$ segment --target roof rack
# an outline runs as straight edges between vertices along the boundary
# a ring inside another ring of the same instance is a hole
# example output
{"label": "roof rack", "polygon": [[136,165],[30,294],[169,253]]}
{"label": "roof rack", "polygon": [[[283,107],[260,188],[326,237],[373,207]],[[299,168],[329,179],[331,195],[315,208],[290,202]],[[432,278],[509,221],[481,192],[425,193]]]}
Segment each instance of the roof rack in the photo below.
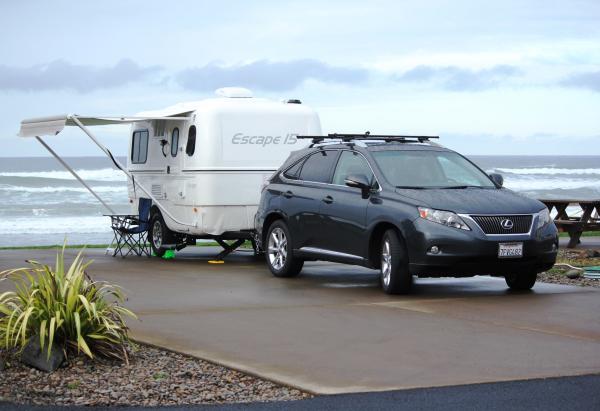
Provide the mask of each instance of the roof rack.
{"label": "roof rack", "polygon": [[362,134],[353,134],[331,133],[325,136],[320,136],[300,135],[296,137],[299,139],[312,139],[312,145],[321,143],[328,139],[340,140],[343,142],[348,142],[366,140],[382,140],[388,142],[399,142],[406,143],[417,142],[422,143],[427,142],[432,139],[438,139],[440,136],[421,136],[399,135],[378,135],[372,134],[368,131]]}

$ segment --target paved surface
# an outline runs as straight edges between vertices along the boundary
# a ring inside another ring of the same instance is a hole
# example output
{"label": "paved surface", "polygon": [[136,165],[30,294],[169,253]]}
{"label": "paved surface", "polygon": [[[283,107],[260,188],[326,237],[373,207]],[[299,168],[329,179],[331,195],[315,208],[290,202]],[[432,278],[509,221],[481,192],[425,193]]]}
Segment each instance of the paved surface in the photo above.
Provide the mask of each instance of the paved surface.
{"label": "paved surface", "polygon": [[[575,249],[592,248],[600,248],[600,237],[596,236],[592,237],[581,237],[581,243]],[[565,249],[569,241],[569,237],[561,237],[559,240],[560,247]]]}
{"label": "paved surface", "polygon": [[[131,307],[140,315],[142,322],[130,322],[134,336],[141,340],[181,351],[317,393],[342,393],[440,386],[544,377],[600,373],[600,291],[587,288],[537,284],[533,293],[510,293],[503,280],[484,277],[461,279],[418,279],[415,294],[410,296],[387,296],[379,290],[377,272],[357,267],[311,262],[297,279],[278,279],[271,276],[262,262],[245,253],[238,253],[221,266],[206,263],[215,249],[193,248],[179,253],[174,261],[133,257],[125,259],[104,256],[102,250],[89,250],[88,255],[96,260],[89,270],[95,278],[117,282],[128,290]],[[27,258],[51,262],[55,256],[52,251],[19,251],[0,251],[0,268],[19,266]]]}
{"label": "paved surface", "polygon": [[[600,410],[600,375],[586,376],[481,384],[434,388],[368,393],[321,396],[307,400],[288,402],[263,403],[151,408],[155,410],[182,411],[186,410],[243,411],[268,411],[285,409],[291,411],[334,410],[354,411],[383,410],[442,410],[446,411],[483,410],[487,411],[504,410],[542,411],[561,410]],[[8,410],[23,411],[21,410],[59,411],[90,410],[89,407],[31,407],[0,403],[0,411]],[[119,407],[119,411],[139,410],[143,408]],[[91,408],[97,411],[108,408]]]}

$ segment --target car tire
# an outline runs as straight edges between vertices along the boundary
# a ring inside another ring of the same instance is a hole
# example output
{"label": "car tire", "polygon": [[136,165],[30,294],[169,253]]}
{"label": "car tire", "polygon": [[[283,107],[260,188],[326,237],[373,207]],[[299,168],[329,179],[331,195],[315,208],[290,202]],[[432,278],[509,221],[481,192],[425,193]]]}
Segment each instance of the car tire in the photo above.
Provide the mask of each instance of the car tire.
{"label": "car tire", "polygon": [[524,273],[513,273],[505,275],[505,279],[506,283],[510,289],[515,290],[530,290],[534,285],[537,279],[537,272],[526,272]]}
{"label": "car tire", "polygon": [[265,259],[270,270],[275,277],[294,277],[298,275],[302,269],[304,262],[303,260],[293,256],[292,245],[292,239],[286,223],[282,220],[277,220],[271,224],[268,230],[265,245]]}
{"label": "car tire", "polygon": [[168,244],[171,237],[171,233],[166,225],[162,216],[159,211],[158,213],[153,214],[150,223],[150,228],[148,234],[148,236],[151,246],[153,252],[155,256],[162,257],[168,249],[164,247],[164,244]]}
{"label": "car tire", "polygon": [[404,241],[402,239],[394,229],[389,229],[384,234],[382,238],[380,255],[381,263],[381,285],[384,291],[389,294],[406,294],[410,292],[412,287],[412,275],[410,274],[408,262],[408,255]]}

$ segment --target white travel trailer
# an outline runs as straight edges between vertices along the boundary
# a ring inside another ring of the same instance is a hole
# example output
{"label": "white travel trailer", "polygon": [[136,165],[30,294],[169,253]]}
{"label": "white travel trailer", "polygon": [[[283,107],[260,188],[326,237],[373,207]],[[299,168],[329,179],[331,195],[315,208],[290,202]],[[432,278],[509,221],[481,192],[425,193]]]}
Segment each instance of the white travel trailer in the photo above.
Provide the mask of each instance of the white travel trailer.
{"label": "white travel trailer", "polygon": [[[79,126],[128,176],[129,198],[136,209],[139,197],[152,199],[150,238],[155,252],[159,255],[169,248],[181,248],[197,239],[216,239],[229,251],[247,239],[253,239],[254,217],[259,202],[261,186],[289,155],[303,145],[296,135],[321,135],[320,120],[315,111],[295,100],[281,102],[253,97],[249,90],[240,88],[217,89],[217,97],[200,101],[180,104],[157,111],[144,112],[132,117],[94,117],[71,115],[24,120],[21,125],[20,136],[34,136],[73,173],[69,166],[46,145],[40,136],[57,134],[67,125]],[[120,165],[107,148],[99,143],[87,126],[131,122],[127,166]],[[222,240],[238,240],[234,246],[228,245]]]}

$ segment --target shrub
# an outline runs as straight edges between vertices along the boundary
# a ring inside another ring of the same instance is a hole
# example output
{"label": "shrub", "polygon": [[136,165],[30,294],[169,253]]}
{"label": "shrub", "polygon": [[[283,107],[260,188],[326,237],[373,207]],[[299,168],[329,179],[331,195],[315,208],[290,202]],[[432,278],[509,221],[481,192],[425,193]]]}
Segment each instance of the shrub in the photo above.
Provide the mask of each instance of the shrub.
{"label": "shrub", "polygon": [[0,273],[0,281],[10,279],[14,280],[16,291],[6,292],[0,295],[0,347],[24,349],[30,338],[39,338],[42,350],[46,350],[49,358],[52,346],[59,346],[65,354],[82,352],[90,358],[97,356],[121,360],[128,362],[126,346],[129,341],[128,330],[124,320],[125,316],[136,318],[132,312],[121,305],[126,298],[119,287],[105,282],[94,281],[84,272],[91,262],[83,263],[81,250],[67,270],[64,265],[64,246],[57,255],[55,269],[29,260],[30,267],[4,271]]}

